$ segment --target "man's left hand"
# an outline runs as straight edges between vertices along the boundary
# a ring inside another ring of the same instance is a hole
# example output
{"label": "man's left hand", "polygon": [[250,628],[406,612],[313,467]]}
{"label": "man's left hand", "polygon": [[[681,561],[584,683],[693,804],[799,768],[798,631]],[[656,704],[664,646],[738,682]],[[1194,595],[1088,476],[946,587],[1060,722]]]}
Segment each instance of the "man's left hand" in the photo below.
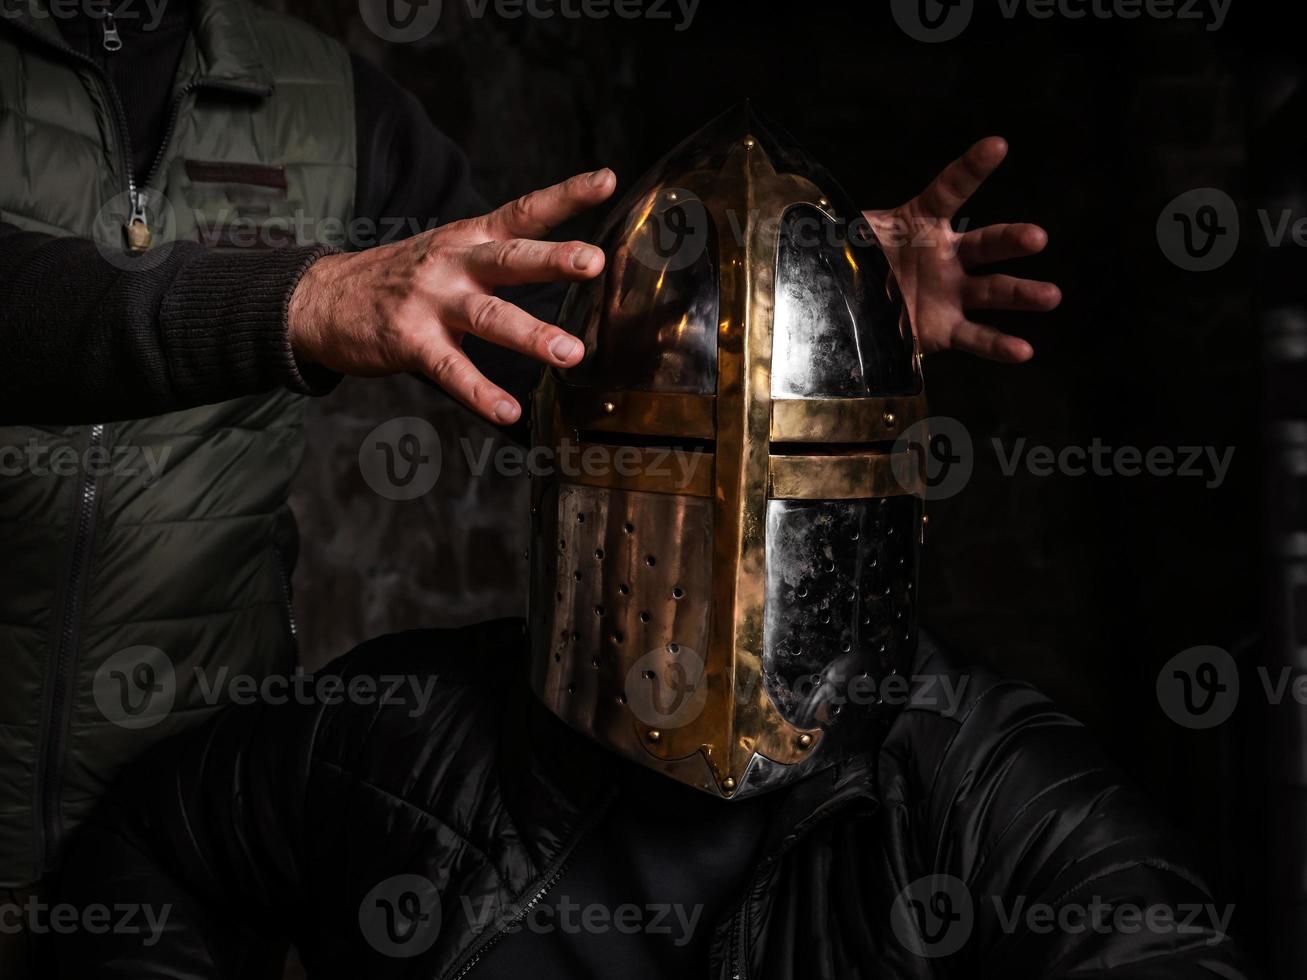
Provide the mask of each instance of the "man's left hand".
{"label": "man's left hand", "polygon": [[1007,155],[1008,143],[993,136],[979,142],[949,166],[917,197],[896,209],[864,212],[886,253],[901,288],[923,353],[958,348],[995,361],[1018,363],[1029,360],[1035,352],[1028,342],[968,318],[971,311],[999,310],[1045,312],[1058,307],[1063,294],[1055,284],[999,274],[981,274],[975,270],[993,263],[1036,254],[1046,247],[1048,234],[1038,225],[1018,223],[994,225],[962,233],[954,230],[951,220]]}

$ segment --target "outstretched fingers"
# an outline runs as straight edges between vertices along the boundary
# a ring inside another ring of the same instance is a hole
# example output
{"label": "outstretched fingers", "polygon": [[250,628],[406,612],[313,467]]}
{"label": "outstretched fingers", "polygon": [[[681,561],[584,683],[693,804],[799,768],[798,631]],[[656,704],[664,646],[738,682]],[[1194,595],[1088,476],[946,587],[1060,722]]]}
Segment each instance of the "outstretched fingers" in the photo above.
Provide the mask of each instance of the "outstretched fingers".
{"label": "outstretched fingers", "polygon": [[990,137],[976,143],[967,152],[947,166],[919,197],[921,208],[928,216],[945,220],[952,219],[986,179],[992,174],[1007,155],[1008,143],[1000,137]]}
{"label": "outstretched fingers", "polygon": [[588,174],[578,175],[558,184],[529,193],[470,223],[470,227],[484,240],[503,240],[515,238],[542,238],[558,225],[606,201],[616,188],[616,177],[610,169],[605,168]]}
{"label": "outstretched fingers", "polygon": [[1042,252],[1048,243],[1048,233],[1038,225],[1023,223],[992,225],[963,234],[958,241],[958,256],[964,267],[971,269],[1012,259],[1027,257]]}
{"label": "outstretched fingers", "polygon": [[963,308],[970,310],[1000,310],[1034,312],[1046,312],[1056,308],[1063,298],[1060,289],[1052,283],[1019,278],[1007,275],[970,276],[963,287]]}
{"label": "outstretched fingers", "polygon": [[602,250],[580,242],[554,243],[515,238],[504,241],[491,241],[471,248],[468,253],[467,271],[480,283],[490,286],[508,286],[559,281],[583,281],[597,276],[603,269],[605,260]]}

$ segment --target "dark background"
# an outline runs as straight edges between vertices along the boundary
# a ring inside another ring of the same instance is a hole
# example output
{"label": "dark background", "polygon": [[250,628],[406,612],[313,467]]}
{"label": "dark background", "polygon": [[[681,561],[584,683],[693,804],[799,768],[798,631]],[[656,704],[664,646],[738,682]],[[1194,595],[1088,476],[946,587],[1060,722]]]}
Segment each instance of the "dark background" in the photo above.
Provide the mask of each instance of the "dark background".
{"label": "dark background", "polygon": [[[1235,930],[1255,953],[1268,947],[1268,868],[1281,858],[1268,836],[1267,747],[1253,668],[1264,655],[1268,571],[1263,566],[1263,388],[1255,286],[1263,263],[1250,217],[1236,259],[1218,271],[1192,274],[1168,262],[1154,230],[1166,203],[1194,187],[1221,187],[1247,210],[1258,192],[1250,161],[1268,112],[1286,111],[1276,72],[1292,67],[1273,39],[1303,36],[1281,13],[1261,24],[1236,0],[1221,31],[1196,21],[1004,18],[986,1],[961,38],[937,45],[906,36],[883,3],[743,4],[704,0],[688,31],[663,21],[474,18],[460,0],[447,0],[439,29],[421,43],[388,46],[367,30],[353,1],[284,0],[274,5],[302,16],[378,63],[419,96],[438,125],[470,152],[482,191],[497,202],[580,171],[611,165],[626,188],[659,156],[717,112],[745,96],[789,130],[869,208],[905,201],[976,138],[999,133],[1012,143],[1010,159],[963,213],[972,228],[997,220],[1036,220],[1051,232],[1048,251],[1019,269],[1062,285],[1065,304],[1052,315],[1001,320],[1037,347],[1033,363],[1011,368],[952,354],[927,359],[932,414],[961,419],[977,445],[975,475],[959,496],[932,504],[922,587],[923,622],[947,643],[1037,685],[1086,723],[1196,842],[1220,903],[1236,903]],[[313,409],[310,452],[295,500],[305,538],[296,596],[307,661],[317,663],[378,632],[519,614],[525,604],[525,481],[469,477],[455,452],[446,451],[441,481],[421,500],[396,504],[369,491],[356,465],[360,440],[380,421],[409,414],[432,418],[447,448],[474,423],[412,380],[352,382]],[[1229,477],[1218,490],[1195,478],[1004,476],[989,442],[1045,444],[1237,448]],[[1240,712],[1217,729],[1199,733],[1168,720],[1154,694],[1159,668],[1186,647],[1209,644],[1232,651],[1246,674]],[[1300,98],[1286,110],[1304,118]]]}

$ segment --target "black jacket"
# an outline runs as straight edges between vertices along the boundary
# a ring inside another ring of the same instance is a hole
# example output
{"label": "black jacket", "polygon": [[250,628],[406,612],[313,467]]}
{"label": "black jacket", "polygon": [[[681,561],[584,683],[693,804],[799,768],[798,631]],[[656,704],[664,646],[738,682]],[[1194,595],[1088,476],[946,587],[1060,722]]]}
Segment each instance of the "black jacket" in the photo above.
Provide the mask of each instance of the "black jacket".
{"label": "black jacket", "polygon": [[[612,807],[621,762],[545,713],[514,681],[522,675],[523,626],[507,621],[459,630],[412,633],[369,642],[336,666],[343,680],[400,676],[435,679],[435,695],[420,713],[410,695],[393,704],[299,704],[231,710],[137,768],[71,848],[57,900],[81,907],[135,903],[171,909],[164,938],[148,948],[138,935],[78,933],[55,942],[62,977],[190,980],[240,976],[261,944],[282,935],[294,939],[313,978],[458,978],[502,937],[501,928],[564,878],[569,858]],[[778,799],[751,880],[738,882],[738,902],[718,918],[711,942],[711,976],[815,980],[863,977],[1027,977],[1240,978],[1248,969],[1233,943],[1211,926],[1211,898],[1172,833],[1096,751],[1084,730],[1027,686],[961,666],[931,651],[916,670],[966,687],[955,711],[942,699],[922,698],[905,709],[878,755],[808,778]],[[417,874],[438,884],[442,914],[438,938],[424,954],[403,959],[382,955],[360,933],[359,906],[376,884],[399,874]],[[1171,910],[1172,928],[1095,927],[1077,911],[1096,902]],[[475,924],[459,913],[461,897],[500,913]],[[1045,903],[1068,927],[1046,929],[1031,913]]]}

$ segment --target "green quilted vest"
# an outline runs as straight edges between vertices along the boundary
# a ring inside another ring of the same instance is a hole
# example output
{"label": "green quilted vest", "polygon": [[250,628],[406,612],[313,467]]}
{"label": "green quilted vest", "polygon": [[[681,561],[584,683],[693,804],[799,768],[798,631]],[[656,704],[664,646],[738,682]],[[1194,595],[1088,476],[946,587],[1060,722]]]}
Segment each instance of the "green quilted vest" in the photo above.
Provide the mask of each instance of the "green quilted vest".
{"label": "green quilted vest", "polygon": [[[289,585],[298,540],[286,497],[303,452],[302,398],[283,391],[143,420],[76,427],[0,427],[0,598],[0,885],[22,886],[36,881],[57,862],[60,841],[95,804],[122,766],[162,739],[196,724],[230,698],[231,685],[292,670],[296,648]],[[154,230],[156,249],[176,239],[260,247],[300,235],[334,244],[353,215],[356,150],[352,72],[344,49],[305,25],[238,0],[198,0],[196,28],[179,67],[172,132],[143,196],[167,201],[168,221]],[[94,66],[65,48],[56,23],[38,13],[0,19],[0,219],[28,229],[97,239],[112,248],[125,248],[131,166],[119,110]]]}

